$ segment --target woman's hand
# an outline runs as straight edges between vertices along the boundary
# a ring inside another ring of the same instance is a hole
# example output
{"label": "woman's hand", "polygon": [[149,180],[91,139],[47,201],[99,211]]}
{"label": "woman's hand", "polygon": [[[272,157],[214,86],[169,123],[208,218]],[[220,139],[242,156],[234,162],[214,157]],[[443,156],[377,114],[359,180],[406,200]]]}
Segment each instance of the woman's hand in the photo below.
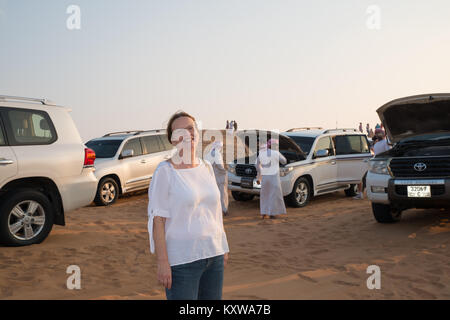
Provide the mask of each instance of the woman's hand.
{"label": "woman's hand", "polygon": [[229,256],[228,252],[227,254],[226,252],[224,255],[224,267],[226,267],[228,262]]}
{"label": "woman's hand", "polygon": [[161,284],[166,288],[170,290],[171,289],[172,281],[172,277],[171,268],[167,260],[163,262],[158,262],[157,267],[157,278],[160,284]]}

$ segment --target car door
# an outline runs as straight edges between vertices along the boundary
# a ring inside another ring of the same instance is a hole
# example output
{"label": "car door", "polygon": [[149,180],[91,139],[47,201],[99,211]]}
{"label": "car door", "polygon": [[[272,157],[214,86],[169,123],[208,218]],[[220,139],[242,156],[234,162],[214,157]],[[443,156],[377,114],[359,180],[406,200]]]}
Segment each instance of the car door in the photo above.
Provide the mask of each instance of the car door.
{"label": "car door", "polygon": [[[142,148],[141,138],[132,138],[125,143],[122,149],[121,154],[119,158],[122,163],[123,168],[125,185],[126,191],[130,191],[134,189],[139,189],[144,187],[148,182],[150,178],[149,171],[147,165],[146,157],[143,152],[143,146]],[[125,152],[129,150],[133,150],[133,156],[124,156]]]}
{"label": "car door", "polygon": [[[313,155],[314,168],[313,177],[314,178],[317,191],[317,193],[327,192],[336,189],[337,185],[337,168],[335,154],[332,140],[330,136],[327,136],[319,138],[314,148]],[[317,155],[319,150],[328,150],[328,156],[324,157],[318,157]]]}
{"label": "car door", "polygon": [[152,176],[158,165],[163,161],[168,159],[167,153],[161,140],[158,135],[149,135],[151,136],[146,136],[142,138],[144,149],[145,156],[148,174],[148,184]]}
{"label": "car door", "polygon": [[368,171],[368,161],[372,156],[366,136],[362,135],[336,135],[334,138],[336,149],[336,156],[338,171],[338,180],[340,184],[355,184],[360,183],[365,173]]}
{"label": "car door", "polygon": [[1,117],[0,120],[0,187],[9,179],[17,174],[18,170],[17,160],[15,155],[11,147],[7,143],[5,131],[3,125]]}

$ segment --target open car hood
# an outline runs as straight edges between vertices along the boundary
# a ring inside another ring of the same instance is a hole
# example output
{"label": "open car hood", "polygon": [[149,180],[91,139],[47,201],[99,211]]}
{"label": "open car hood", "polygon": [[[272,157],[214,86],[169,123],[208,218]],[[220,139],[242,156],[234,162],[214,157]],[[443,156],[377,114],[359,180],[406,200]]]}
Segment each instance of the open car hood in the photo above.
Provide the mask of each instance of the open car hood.
{"label": "open car hood", "polygon": [[442,132],[450,132],[450,93],[419,95],[394,100],[386,104],[377,110],[377,112],[385,128],[387,136],[391,142],[398,142],[402,139],[419,135]]}
{"label": "open car hood", "polygon": [[266,141],[265,137],[267,136],[267,141],[272,137],[279,139],[279,151],[288,158],[288,162],[293,162],[305,159],[307,156],[295,142],[295,141],[288,137],[282,134],[276,133],[271,131],[261,130],[243,130],[236,133],[236,135],[240,137],[245,144],[249,147],[249,138],[245,139],[247,137],[256,135],[257,142],[256,146],[258,150],[251,150],[256,152],[249,158],[250,162],[255,161],[257,152],[259,153],[260,140],[260,136],[264,136],[264,141]]}

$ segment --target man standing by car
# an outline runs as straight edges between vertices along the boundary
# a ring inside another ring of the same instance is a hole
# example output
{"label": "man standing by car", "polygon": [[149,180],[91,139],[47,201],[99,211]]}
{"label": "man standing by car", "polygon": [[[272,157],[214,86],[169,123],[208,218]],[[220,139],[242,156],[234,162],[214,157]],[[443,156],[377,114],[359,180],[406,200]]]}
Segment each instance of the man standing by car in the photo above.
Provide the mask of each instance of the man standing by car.
{"label": "man standing by car", "polygon": [[374,150],[375,156],[379,154],[387,151],[391,149],[387,142],[385,132],[380,128],[378,129],[376,129],[375,136],[377,137],[377,141],[374,145]]}

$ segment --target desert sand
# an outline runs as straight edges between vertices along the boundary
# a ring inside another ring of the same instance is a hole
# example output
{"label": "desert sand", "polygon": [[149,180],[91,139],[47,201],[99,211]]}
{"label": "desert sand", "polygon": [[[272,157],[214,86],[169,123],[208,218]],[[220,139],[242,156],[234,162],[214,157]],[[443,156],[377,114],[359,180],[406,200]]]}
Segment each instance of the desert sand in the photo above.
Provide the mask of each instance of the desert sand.
{"label": "desert sand", "polygon": [[[347,198],[341,192],[314,198],[307,207],[298,209],[288,208],[288,214],[277,220],[261,220],[259,214],[259,199],[248,202],[230,201],[230,215],[223,219],[231,251],[229,263],[225,271],[223,299],[450,299],[450,212],[443,210],[408,210],[400,223],[385,225],[375,223],[368,200],[359,201]],[[157,283],[155,255],[150,255],[147,228],[147,193],[142,192],[136,195],[124,197],[111,207],[86,207],[70,213],[66,217],[67,227],[55,226],[47,240],[38,245],[18,248],[0,247],[0,299],[165,299],[164,289]],[[81,270],[81,290],[68,290],[66,268],[71,265],[78,265]],[[369,265],[378,265],[381,270],[381,290],[369,290],[366,283],[368,276],[366,270]]]}

